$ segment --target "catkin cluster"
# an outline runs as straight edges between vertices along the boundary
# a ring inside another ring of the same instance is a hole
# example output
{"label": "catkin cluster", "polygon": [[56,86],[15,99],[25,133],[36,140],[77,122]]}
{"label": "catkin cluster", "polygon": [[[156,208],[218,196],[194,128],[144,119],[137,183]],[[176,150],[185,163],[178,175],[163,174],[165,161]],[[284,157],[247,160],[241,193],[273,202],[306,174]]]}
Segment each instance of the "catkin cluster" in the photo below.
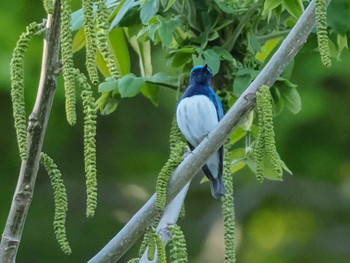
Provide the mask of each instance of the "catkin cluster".
{"label": "catkin cluster", "polygon": [[54,215],[54,223],[53,221],[55,235],[58,242],[62,250],[66,254],[71,254],[71,249],[68,242],[66,232],[65,221],[66,223],[66,214],[68,209],[67,196],[65,187],[63,182],[61,173],[58,169],[57,166],[49,156],[45,153],[41,153],[40,159],[41,163],[45,168],[50,178],[52,187],[54,191],[55,212]]}
{"label": "catkin cluster", "polygon": [[186,241],[184,235],[180,227],[176,224],[174,225],[170,225],[168,229],[172,231],[172,237],[169,244],[170,248],[170,258],[172,263],[184,263],[188,262],[186,243]]}
{"label": "catkin cluster", "polygon": [[318,46],[321,58],[322,63],[327,67],[330,67],[331,65],[330,51],[328,38],[327,27],[327,20],[326,5],[326,1],[324,0],[316,0],[316,24],[317,34]]}
{"label": "catkin cluster", "polygon": [[230,170],[230,162],[228,144],[225,147],[224,167],[223,174],[223,179],[225,190],[225,194],[222,198],[222,210],[224,221],[224,232],[225,254],[225,263],[232,263],[236,262],[235,249],[235,217],[234,208],[233,185],[233,177]]}
{"label": "catkin cluster", "polygon": [[157,201],[156,205],[159,210],[164,210],[166,203],[167,185],[171,174],[182,161],[183,159],[183,155],[186,144],[181,141],[181,134],[178,128],[175,120],[174,120],[171,127],[170,136],[169,143],[170,141],[170,154],[168,160],[162,168],[159,174],[156,185]]}
{"label": "catkin cluster", "polygon": [[156,254],[157,252],[157,262],[162,263],[166,263],[166,256],[165,247],[160,236],[155,230],[153,227],[150,227],[146,233],[145,233],[143,241],[140,248],[140,254],[144,253],[147,247],[147,256],[148,260],[153,261]]}
{"label": "catkin cluster", "polygon": [[98,9],[97,12],[96,30],[97,44],[99,50],[106,63],[110,73],[111,77],[117,78],[119,77],[119,73],[115,63],[116,59],[115,60],[114,54],[109,44],[109,40],[108,36],[109,32],[108,29],[109,25],[108,20],[108,10],[106,6],[105,0],[98,0],[96,3]]}
{"label": "catkin cluster", "polygon": [[82,4],[84,17],[84,29],[86,40],[86,66],[91,82],[96,85],[99,81],[98,76],[96,65],[96,59],[97,45],[95,39],[96,39],[95,24],[95,20],[93,12],[93,0],[83,0]]}
{"label": "catkin cluster", "polygon": [[87,196],[87,208],[86,213],[87,217],[91,217],[94,215],[97,204],[97,181],[96,158],[96,124],[97,112],[95,104],[95,100],[90,86],[87,81],[86,77],[77,70],[76,73],[77,77],[77,81],[83,89],[81,95],[83,103],[84,121],[84,150],[85,172],[86,176]]}
{"label": "catkin cluster", "polygon": [[254,155],[256,167],[256,175],[258,180],[262,181],[264,177],[263,173],[264,165],[264,157],[266,157],[271,164],[273,169],[282,177],[282,162],[280,159],[276,149],[275,138],[273,127],[273,119],[272,98],[270,93],[269,86],[263,85],[257,93],[256,98],[256,109],[258,117],[258,121],[259,131],[257,140],[255,146]]}
{"label": "catkin cluster", "polygon": [[28,48],[29,43],[31,40],[34,34],[40,30],[40,26],[35,22],[33,22],[27,27],[25,32],[21,34],[19,39],[13,52],[10,66],[11,84],[11,95],[13,108],[14,124],[16,131],[18,145],[19,149],[20,156],[23,160],[27,158],[27,151],[26,147],[27,139],[27,133],[26,128],[27,124],[26,119],[24,92],[24,57]]}
{"label": "catkin cluster", "polygon": [[66,110],[67,120],[70,125],[75,125],[76,121],[76,98],[74,68],[72,46],[73,41],[72,34],[70,27],[71,25],[71,0],[62,0],[61,3],[61,50],[62,68],[64,81],[66,104]]}
{"label": "catkin cluster", "polygon": [[52,0],[43,0],[43,4],[45,11],[46,9],[47,14],[53,14],[54,8],[54,1]]}

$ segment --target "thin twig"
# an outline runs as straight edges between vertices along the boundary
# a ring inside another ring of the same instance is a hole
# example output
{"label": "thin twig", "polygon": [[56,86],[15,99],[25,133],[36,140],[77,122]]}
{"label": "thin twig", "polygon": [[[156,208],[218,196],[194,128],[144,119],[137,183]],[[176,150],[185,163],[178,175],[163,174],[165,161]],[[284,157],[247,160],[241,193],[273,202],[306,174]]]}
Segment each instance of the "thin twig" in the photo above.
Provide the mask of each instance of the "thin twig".
{"label": "thin twig", "polygon": [[272,33],[267,35],[257,36],[256,37],[257,40],[263,43],[271,39],[273,39],[281,37],[285,37],[290,31],[291,30],[284,30],[286,31],[281,31]]}
{"label": "thin twig", "polygon": [[42,146],[54,96],[56,87],[56,78],[58,73],[59,61],[60,9],[60,1],[57,0],[55,4],[54,15],[48,15],[46,26],[46,35],[44,43],[41,73],[36,100],[32,113],[29,118],[27,147],[28,151],[28,158],[22,161],[19,177],[4,231],[2,237],[0,247],[0,258],[2,263],[14,263],[16,260],[16,256],[21,239],[26,217],[31,203],[38,170]]}
{"label": "thin twig", "polygon": [[[250,85],[231,108],[213,131],[183,161],[174,172],[169,182],[167,200],[172,200],[180,191],[194,176],[201,168],[209,157],[220,148],[231,133],[255,106],[255,94],[259,88],[263,85],[271,86],[276,80],[295,56],[306,40],[315,24],[315,0],[313,0],[310,4],[279,48],[255,80]],[[102,250],[88,262],[91,263],[117,262],[126,252],[139,238],[153,221],[159,214],[156,208],[156,197],[154,194],[149,200],[134,216],[124,227]]]}

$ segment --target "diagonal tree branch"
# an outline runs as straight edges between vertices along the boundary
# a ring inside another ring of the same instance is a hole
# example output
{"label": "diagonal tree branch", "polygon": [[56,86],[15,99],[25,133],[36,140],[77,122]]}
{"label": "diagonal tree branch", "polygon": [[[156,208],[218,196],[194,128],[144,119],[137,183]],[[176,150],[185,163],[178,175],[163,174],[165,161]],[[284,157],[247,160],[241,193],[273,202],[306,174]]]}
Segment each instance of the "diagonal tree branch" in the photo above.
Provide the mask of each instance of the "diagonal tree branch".
{"label": "diagonal tree branch", "polygon": [[2,237],[0,247],[0,258],[2,263],[12,263],[16,261],[16,255],[20,242],[26,218],[31,202],[37,175],[39,167],[40,155],[53,100],[56,87],[56,79],[59,69],[59,50],[60,28],[60,1],[56,0],[54,13],[48,16],[46,24],[46,32],[43,50],[42,64],[40,80],[35,104],[32,113],[29,118],[27,140],[28,159],[22,160],[19,177],[4,231]]}
{"label": "diagonal tree branch", "polygon": [[[315,24],[315,0],[312,0],[307,8],[291,31],[283,42],[280,47],[257,77],[249,86],[227,113],[216,128],[184,160],[173,173],[168,186],[167,200],[172,200],[180,191],[198,172],[212,153],[218,150],[232,132],[254,107],[257,90],[263,85],[272,86],[276,80],[295,56],[305,42]],[[96,255],[88,263],[117,262],[133,244],[137,241],[147,228],[160,213],[156,208],[156,197],[155,193],[149,200],[133,217],[115,237]],[[327,4],[331,1],[327,0]]]}

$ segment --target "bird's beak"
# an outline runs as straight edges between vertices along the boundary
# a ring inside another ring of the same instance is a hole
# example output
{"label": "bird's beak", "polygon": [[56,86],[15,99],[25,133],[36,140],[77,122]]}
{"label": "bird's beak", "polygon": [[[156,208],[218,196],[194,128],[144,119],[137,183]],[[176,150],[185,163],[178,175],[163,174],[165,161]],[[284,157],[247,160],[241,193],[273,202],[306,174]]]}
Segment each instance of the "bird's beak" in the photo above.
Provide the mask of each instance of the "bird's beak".
{"label": "bird's beak", "polygon": [[205,71],[208,69],[208,65],[206,63],[202,70]]}

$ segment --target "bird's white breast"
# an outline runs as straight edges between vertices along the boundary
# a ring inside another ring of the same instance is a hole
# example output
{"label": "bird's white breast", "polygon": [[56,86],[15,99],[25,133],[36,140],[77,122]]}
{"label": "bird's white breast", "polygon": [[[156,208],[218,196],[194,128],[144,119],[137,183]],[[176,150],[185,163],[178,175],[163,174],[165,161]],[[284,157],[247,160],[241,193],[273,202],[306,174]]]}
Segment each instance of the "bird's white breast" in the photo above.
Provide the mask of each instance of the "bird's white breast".
{"label": "bird's white breast", "polygon": [[185,98],[180,101],[178,105],[176,114],[178,125],[181,131],[187,140],[192,146],[196,147],[209,133],[211,131],[215,128],[218,123],[218,119],[217,114],[215,107],[213,103],[209,98],[204,95],[197,95]]}

